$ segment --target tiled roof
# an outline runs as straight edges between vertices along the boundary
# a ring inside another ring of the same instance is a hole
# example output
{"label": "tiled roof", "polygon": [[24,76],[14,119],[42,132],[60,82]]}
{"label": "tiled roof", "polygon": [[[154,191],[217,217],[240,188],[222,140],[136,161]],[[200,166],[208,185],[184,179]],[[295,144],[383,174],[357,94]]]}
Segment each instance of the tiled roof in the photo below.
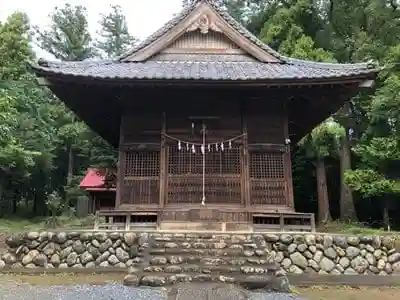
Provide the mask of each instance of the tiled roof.
{"label": "tiled roof", "polygon": [[108,61],[91,62],[43,62],[33,67],[38,71],[42,71],[48,73],[87,77],[102,79],[155,79],[160,80],[164,79],[213,80],[261,80],[294,79],[308,79],[337,78],[371,73],[375,71],[366,64],[350,64],[344,65],[320,63],[306,62],[293,60],[289,63],[267,63],[248,61],[236,61],[232,62],[226,61],[149,61],[136,63],[134,62],[124,63]]}
{"label": "tiled roof", "polygon": [[[55,62],[40,61],[30,66],[38,73],[86,77],[101,79],[149,79],[164,80],[173,79],[180,80],[184,79],[191,80],[266,80],[309,79],[337,78],[376,73],[378,69],[374,66],[367,63],[355,64],[348,64],[320,63],[289,58],[281,55],[257,38],[225,11],[209,0],[197,0],[185,8],[176,16],[164,26],[137,46],[126,53],[116,61]],[[165,34],[189,15],[200,1],[207,1],[219,15],[245,38],[279,60],[279,62],[266,63],[255,60],[241,60],[239,55],[237,61],[229,61],[209,56],[206,60],[204,56],[193,57],[184,61],[160,60],[156,58],[142,62],[122,62],[121,60],[151,44]]]}

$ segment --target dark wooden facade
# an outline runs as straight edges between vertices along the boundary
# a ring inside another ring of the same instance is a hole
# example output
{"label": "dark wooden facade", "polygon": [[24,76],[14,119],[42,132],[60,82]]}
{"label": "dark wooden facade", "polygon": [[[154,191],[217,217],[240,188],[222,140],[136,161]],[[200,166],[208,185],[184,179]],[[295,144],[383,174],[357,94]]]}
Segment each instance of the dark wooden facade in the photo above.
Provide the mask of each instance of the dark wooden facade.
{"label": "dark wooden facade", "polygon": [[[31,66],[38,77],[85,122],[119,150],[115,209],[107,214],[147,215],[156,216],[158,224],[178,222],[218,222],[226,224],[248,224],[262,220],[263,216],[280,216],[278,224],[282,229],[283,213],[295,217],[293,195],[290,152],[291,146],[322,121],[336,111],[362,87],[370,86],[379,70],[371,64],[333,64],[298,60],[282,56],[255,37],[211,0],[197,0],[178,14],[164,27],[114,61],[82,62],[57,62],[41,61]],[[179,151],[178,141],[203,144],[202,126],[206,127],[205,156],[198,147],[194,153],[183,144]],[[224,149],[208,149],[209,144],[214,145],[225,140]],[[204,187],[206,205],[201,205]],[[230,145],[227,141],[235,138]]]}
{"label": "dark wooden facade", "polygon": [[[151,107],[158,107],[150,112],[132,107],[123,115],[121,126],[119,178],[122,178],[117,195],[117,205],[134,209],[163,209],[162,219],[181,220],[190,220],[189,211],[176,213],[175,208],[200,206],[202,199],[203,175],[203,155],[198,146],[195,153],[182,142],[182,150],[178,150],[178,140],[202,144],[202,125],[206,126],[205,178],[206,206],[224,207],[239,212],[293,210],[293,202],[290,161],[290,146],[285,144],[285,140],[289,139],[287,117],[284,102],[272,101],[268,104],[232,97],[231,93],[221,94],[216,98],[211,92],[203,91],[203,97],[192,96],[190,100],[182,101],[171,99],[166,107],[155,102]],[[231,218],[246,220],[246,216],[239,214]],[[225,141],[224,150],[220,148],[221,141]],[[239,137],[229,144],[228,140],[235,137]],[[153,100],[147,99],[147,104]],[[212,149],[206,149],[209,144]]]}

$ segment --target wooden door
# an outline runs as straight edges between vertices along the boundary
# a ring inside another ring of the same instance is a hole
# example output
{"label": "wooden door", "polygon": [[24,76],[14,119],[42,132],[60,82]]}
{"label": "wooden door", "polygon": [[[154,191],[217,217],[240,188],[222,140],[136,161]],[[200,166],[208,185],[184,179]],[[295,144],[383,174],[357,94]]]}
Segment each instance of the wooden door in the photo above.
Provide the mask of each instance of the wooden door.
{"label": "wooden door", "polygon": [[[241,138],[228,142],[228,140],[241,135],[241,118],[218,117],[198,119],[183,118],[176,118],[167,123],[167,131],[170,138],[167,137],[168,151],[168,159],[167,200],[168,204],[198,204],[202,202],[204,188],[205,199],[207,204],[240,204],[242,200],[241,177],[242,169],[241,158]],[[203,123],[206,129],[206,143],[204,156],[201,150],[203,135]],[[205,169],[203,185],[203,164]],[[222,150],[221,141],[225,142]],[[180,150],[178,140],[182,141],[180,145]]]}

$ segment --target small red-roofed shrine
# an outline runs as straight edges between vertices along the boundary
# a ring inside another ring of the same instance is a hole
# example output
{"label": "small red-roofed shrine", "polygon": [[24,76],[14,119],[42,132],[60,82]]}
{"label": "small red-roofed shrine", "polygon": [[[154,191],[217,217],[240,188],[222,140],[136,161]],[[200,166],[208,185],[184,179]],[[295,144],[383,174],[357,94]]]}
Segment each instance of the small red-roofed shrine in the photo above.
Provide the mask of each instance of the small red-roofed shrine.
{"label": "small red-roofed shrine", "polygon": [[115,174],[115,171],[110,171],[105,169],[95,168],[88,168],[87,173],[81,181],[79,187],[87,192],[89,196],[89,205],[88,213],[93,214],[99,210],[111,210],[115,208],[115,204],[116,188],[115,182],[113,183],[107,182],[107,174]]}

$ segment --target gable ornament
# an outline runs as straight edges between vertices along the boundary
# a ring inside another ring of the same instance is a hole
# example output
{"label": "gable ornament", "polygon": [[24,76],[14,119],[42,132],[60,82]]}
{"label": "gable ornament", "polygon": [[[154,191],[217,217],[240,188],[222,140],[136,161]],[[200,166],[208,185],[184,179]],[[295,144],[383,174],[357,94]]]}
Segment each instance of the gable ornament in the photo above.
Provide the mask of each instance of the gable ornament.
{"label": "gable ornament", "polygon": [[207,14],[203,14],[198,18],[188,27],[187,32],[189,32],[199,30],[202,34],[206,34],[211,30],[217,32],[222,32],[222,31],[218,25],[214,20],[210,19],[208,15]]}

